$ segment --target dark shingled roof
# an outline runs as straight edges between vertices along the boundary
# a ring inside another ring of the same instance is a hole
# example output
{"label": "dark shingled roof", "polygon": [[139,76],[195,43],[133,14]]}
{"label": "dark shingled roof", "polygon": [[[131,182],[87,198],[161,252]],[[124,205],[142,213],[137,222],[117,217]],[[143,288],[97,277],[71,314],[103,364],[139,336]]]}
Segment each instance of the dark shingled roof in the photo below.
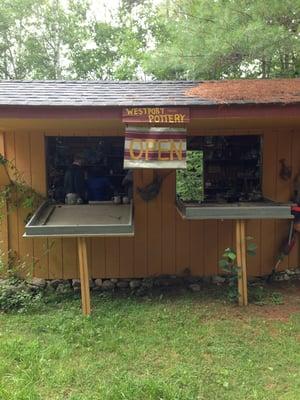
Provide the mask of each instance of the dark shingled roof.
{"label": "dark shingled roof", "polygon": [[283,104],[300,102],[300,79],[240,79],[242,80],[202,81],[151,81],[147,82],[135,81],[14,81],[0,81],[0,106],[101,106],[113,107],[118,106],[191,106],[225,104],[278,103]]}
{"label": "dark shingled roof", "polygon": [[214,104],[214,102],[201,99],[196,96],[186,96],[185,92],[199,84],[199,82],[189,81],[153,81],[149,82],[119,81],[0,81],[0,105],[29,106],[183,106],[209,104]]}

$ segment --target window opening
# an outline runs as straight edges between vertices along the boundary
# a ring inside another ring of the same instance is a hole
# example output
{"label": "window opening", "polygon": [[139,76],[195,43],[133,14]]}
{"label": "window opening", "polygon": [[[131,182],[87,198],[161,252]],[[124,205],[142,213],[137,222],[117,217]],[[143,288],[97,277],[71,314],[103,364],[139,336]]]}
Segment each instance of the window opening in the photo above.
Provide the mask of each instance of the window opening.
{"label": "window opening", "polygon": [[261,182],[262,150],[262,138],[258,135],[238,135],[236,136],[218,136],[192,137],[188,138],[187,147],[187,169],[177,171],[176,190],[178,198],[186,202],[225,203],[248,201],[262,201]]}
{"label": "window opening", "polygon": [[127,198],[130,191],[130,182],[124,180],[128,171],[123,169],[124,145],[124,138],[120,137],[74,137],[47,137],[47,175],[48,197],[59,203],[65,203],[65,176],[68,169],[72,164],[75,157],[79,157],[82,161],[81,167],[84,177],[84,202],[107,201],[111,200],[113,196],[121,200]]}

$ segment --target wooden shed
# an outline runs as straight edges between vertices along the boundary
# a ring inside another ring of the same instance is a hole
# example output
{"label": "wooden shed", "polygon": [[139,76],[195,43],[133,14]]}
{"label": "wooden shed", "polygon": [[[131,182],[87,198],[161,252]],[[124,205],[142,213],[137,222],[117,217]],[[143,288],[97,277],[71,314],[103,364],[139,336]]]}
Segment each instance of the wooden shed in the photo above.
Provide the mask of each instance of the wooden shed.
{"label": "wooden shed", "polygon": [[[264,87],[259,87],[260,81],[240,81],[237,89],[231,81],[225,83],[180,81],[126,82],[86,81],[1,81],[0,86],[0,151],[4,158],[12,162],[30,186],[45,197],[53,197],[52,166],[61,163],[70,152],[80,149],[92,149],[101,142],[105,149],[105,138],[110,138],[105,157],[118,158],[123,150],[126,126],[130,124],[136,127],[185,127],[187,134],[187,147],[202,148],[205,171],[203,177],[204,196],[211,191],[196,207],[196,213],[183,201],[180,206],[176,200],[176,169],[137,168],[133,170],[133,230],[126,235],[90,235],[87,239],[87,251],[90,276],[94,278],[126,278],[188,273],[198,276],[218,275],[218,260],[226,247],[235,246],[235,215],[221,211],[219,206],[244,202],[253,205],[250,218],[246,222],[246,233],[255,239],[257,246],[256,255],[248,259],[248,275],[257,276],[271,273],[280,245],[289,232],[289,202],[293,199],[294,179],[300,172],[300,81],[296,80],[263,81]],[[1,222],[1,246],[4,255],[10,250],[21,259],[34,260],[34,276],[50,279],[78,278],[78,255],[75,236],[24,237],[24,221],[27,211],[20,208],[5,215]],[[145,202],[137,188],[144,188],[158,176],[162,177],[161,188],[153,199]],[[281,268],[299,266],[299,247],[297,242],[289,256],[282,262]],[[226,186],[232,185],[232,179],[242,179],[239,193],[232,194]],[[154,115],[168,115],[172,117],[144,119],[142,113],[149,108]],[[117,180],[124,175],[119,165],[107,173]],[[224,177],[221,186],[217,176],[231,170],[231,179]],[[268,213],[266,202],[274,207],[274,213]],[[226,143],[227,155],[219,151]],[[179,119],[171,116],[177,113],[186,116]],[[221,191],[213,190],[214,185],[221,187]],[[211,214],[205,217],[205,206]]]}

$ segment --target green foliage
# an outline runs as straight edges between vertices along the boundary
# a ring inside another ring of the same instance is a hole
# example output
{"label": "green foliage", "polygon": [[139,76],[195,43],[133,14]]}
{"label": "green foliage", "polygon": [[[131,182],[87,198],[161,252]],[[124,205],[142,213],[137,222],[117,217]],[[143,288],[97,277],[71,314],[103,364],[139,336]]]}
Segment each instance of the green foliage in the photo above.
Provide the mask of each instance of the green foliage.
{"label": "green foliage", "polygon": [[186,201],[196,201],[198,202],[203,201],[203,151],[187,151],[187,168],[185,169],[177,170],[176,179],[176,189],[177,195],[181,200]]}
{"label": "green foliage", "polygon": [[41,293],[37,293],[30,290],[24,281],[17,278],[12,278],[4,280],[0,283],[0,312],[12,312],[10,311],[24,312],[36,305],[40,302],[42,297]]}
{"label": "green foliage", "polygon": [[[238,289],[237,287],[238,275],[241,268],[237,263],[237,258],[236,251],[231,248],[226,248],[221,258],[218,263],[220,268],[224,273],[229,274],[229,279],[228,296],[229,300],[234,302],[238,300]],[[256,254],[257,245],[253,241],[252,243],[253,237],[246,237],[247,242],[247,246],[246,251],[249,256],[255,256]]]}
{"label": "green foliage", "polygon": [[[32,211],[34,211],[41,203],[44,198],[28,185],[27,185],[25,180],[22,174],[18,170],[15,166],[14,162],[6,160],[1,153],[0,158],[0,164],[5,164],[10,171],[12,178],[11,183],[5,186],[0,188],[0,208],[4,209],[5,204],[10,212],[16,208],[27,209],[29,212],[26,218],[27,221],[30,216]],[[4,217],[2,213],[0,217]]]}
{"label": "green foliage", "polygon": [[229,1],[217,0],[178,0],[170,1],[166,0],[160,6],[159,23],[166,26],[164,37],[153,33],[156,41],[156,47],[148,56],[148,60],[145,66],[148,72],[161,79],[213,79],[251,77],[294,77],[300,75],[300,44],[299,40],[300,18],[300,0],[289,0],[285,1],[271,0],[233,0]]}
{"label": "green foliage", "polygon": [[164,79],[222,79],[220,78],[299,76],[300,60],[299,38],[300,0],[288,0],[284,1],[272,0],[233,0],[229,1],[217,0],[164,0],[157,2],[146,0],[127,1],[121,0],[117,9],[110,19],[95,18],[89,0],[0,0],[0,79],[74,79],[141,79],[145,78]]}
{"label": "green foliage", "polygon": [[[8,254],[0,253],[0,276],[6,279],[0,279],[0,312],[10,312],[15,311],[20,312],[24,312],[40,303],[42,296],[41,292],[31,290],[26,281],[26,279],[31,278],[34,265],[34,261],[26,258],[22,259],[18,258],[12,250],[9,250]],[[20,278],[20,274],[25,278]]]}

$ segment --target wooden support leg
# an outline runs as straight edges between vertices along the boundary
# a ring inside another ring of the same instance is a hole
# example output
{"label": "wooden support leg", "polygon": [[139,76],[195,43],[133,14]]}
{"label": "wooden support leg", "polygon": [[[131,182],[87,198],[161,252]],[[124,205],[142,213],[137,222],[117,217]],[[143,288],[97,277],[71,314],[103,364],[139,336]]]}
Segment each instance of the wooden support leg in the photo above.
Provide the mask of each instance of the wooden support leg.
{"label": "wooden support leg", "polygon": [[244,305],[244,306],[248,304],[247,283],[246,260],[246,247],[245,224],[245,220],[236,220],[236,244],[237,264],[239,268],[238,275],[238,284],[239,304],[240,306]]}
{"label": "wooden support leg", "polygon": [[87,247],[86,238],[82,237],[78,237],[78,245],[79,265],[80,275],[81,289],[82,307],[82,311],[84,315],[90,315],[91,311],[90,300],[89,277],[88,268],[87,251]]}
{"label": "wooden support leg", "polygon": [[248,305],[248,299],[247,280],[247,276],[246,255],[246,246],[247,248],[246,239],[246,222],[242,219],[240,223],[241,235],[241,253],[242,257],[241,270],[242,279],[243,293],[243,305],[246,306]]}

